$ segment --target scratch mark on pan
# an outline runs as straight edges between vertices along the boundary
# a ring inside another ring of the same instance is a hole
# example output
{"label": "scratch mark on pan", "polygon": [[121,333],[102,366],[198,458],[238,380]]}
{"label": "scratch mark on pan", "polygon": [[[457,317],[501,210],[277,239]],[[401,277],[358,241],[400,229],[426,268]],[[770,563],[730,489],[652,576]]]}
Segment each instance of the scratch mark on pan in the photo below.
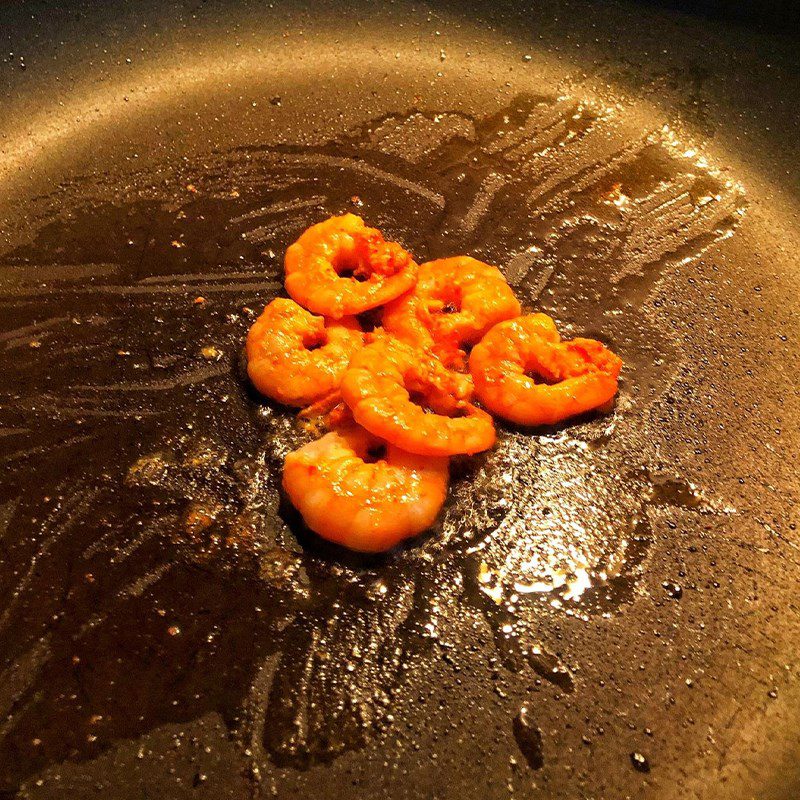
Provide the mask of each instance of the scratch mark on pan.
{"label": "scratch mark on pan", "polygon": [[[612,282],[618,282],[629,274],[634,273],[672,253],[682,252],[694,242],[702,239],[716,230],[715,239],[724,238],[727,229],[735,225],[736,216],[741,210],[742,199],[737,191],[732,189],[708,199],[704,204],[698,206],[691,197],[694,180],[693,176],[684,176],[682,180],[662,184],[657,191],[643,201],[640,208],[636,206],[629,219],[629,234],[622,246],[622,267],[611,276]],[[695,258],[705,249],[698,246],[690,251]],[[723,225],[728,218],[731,225]]]}
{"label": "scratch mark on pan", "polygon": [[[136,284],[127,286],[117,285],[106,285],[77,288],[67,287],[60,287],[56,290],[49,288],[42,288],[33,290],[13,289],[6,289],[0,288],[0,297],[13,297],[19,299],[33,298],[47,296],[61,296],[70,294],[89,295],[94,294],[129,295],[183,294],[190,290],[181,286],[169,285],[161,286]],[[213,293],[256,292],[280,287],[276,282],[270,280],[257,283],[209,284],[198,284],[191,287],[191,291],[201,291],[206,294]]]}
{"label": "scratch mark on pan", "polygon": [[277,202],[254,210],[240,216],[235,217],[230,220],[231,224],[236,224],[247,221],[260,219],[267,216],[277,213],[281,213],[315,207],[324,204],[326,198],[320,195],[315,195],[308,199],[291,201]]}
{"label": "scratch mark on pan", "polygon": [[[25,337],[23,338],[10,340],[6,342],[3,349],[8,351],[28,346],[30,346],[30,337]],[[39,341],[49,337],[49,333],[45,331],[38,335]]]}
{"label": "scratch mark on pan", "polygon": [[148,417],[155,417],[164,415],[167,411],[161,410],[135,409],[131,410],[105,410],[76,408],[70,409],[64,409],[54,408],[53,411],[57,416],[72,419],[90,418],[105,419],[110,419],[133,418],[138,419]]}
{"label": "scratch mark on pan", "polygon": [[135,598],[140,596],[151,586],[158,582],[173,566],[170,562],[161,564],[150,572],[134,581],[127,587],[119,592],[118,596],[123,599]]}
{"label": "scratch mark on pan", "polygon": [[406,190],[424,198],[441,210],[445,207],[445,198],[439,193],[433,191],[415,182],[401,178],[372,165],[351,158],[330,156],[319,154],[269,154],[265,160],[280,164],[284,164],[292,162],[299,164],[321,164],[331,167],[346,168]]}
{"label": "scratch mark on pan", "polygon": [[553,174],[527,196],[528,201],[534,203],[552,191],[556,193],[541,207],[540,212],[546,212],[566,198],[584,190],[615,169],[635,159],[645,148],[649,142],[649,134],[643,134],[638,140],[626,146],[616,142],[610,137],[601,152],[601,158],[595,161],[594,155],[589,159],[577,157],[566,172]]}
{"label": "scratch mark on pan", "polygon": [[[141,596],[148,588],[158,582],[174,565],[170,563],[164,563],[145,575],[135,580],[127,587],[118,592],[117,597],[123,601]],[[78,630],[78,637],[82,637],[106,621],[110,615],[111,611],[94,613]]]}
{"label": "scratch mark on pan", "polygon": [[138,392],[163,391],[179,387],[200,383],[227,373],[231,370],[226,364],[204,367],[188,373],[171,378],[143,383],[123,383],[93,386],[85,385],[73,387],[75,391],[129,392],[133,391]]}
{"label": "scratch mark on pan", "polygon": [[0,505],[0,543],[5,537],[9,530],[11,520],[19,504],[19,500],[11,501]]}
{"label": "scratch mark on pan", "polygon": [[[121,553],[126,550],[131,550],[125,557],[130,554],[154,534],[159,532],[159,528],[155,526],[150,526],[143,533],[124,548],[119,548],[114,538],[118,535],[119,531],[114,529],[102,535],[88,546],[83,553],[83,558],[89,560],[100,552],[112,549],[117,549],[117,553]],[[175,521],[173,517],[169,515],[165,515],[160,521],[164,524],[168,524]],[[111,560],[120,562],[124,560],[114,556]]]}
{"label": "scratch mark on pan", "polygon": [[21,283],[30,284],[40,284],[50,280],[70,282],[83,280],[87,278],[102,277],[119,274],[121,267],[116,263],[86,263],[84,264],[60,264],[56,265],[48,264],[39,265],[31,264],[18,265],[14,264],[0,266],[0,285],[7,283],[13,286]]}
{"label": "scratch mark on pan", "polygon": [[119,564],[124,562],[144,544],[160,532],[159,528],[155,526],[151,526],[124,546],[115,548],[110,560],[111,564]]}
{"label": "scratch mark on pan", "polygon": [[535,105],[525,121],[518,129],[506,132],[504,136],[493,140],[483,147],[483,151],[491,155],[502,153],[513,155],[515,159],[519,154],[518,147],[527,148],[531,141],[535,141],[544,132],[555,128],[559,131],[564,126],[567,119],[575,114],[577,104],[574,98],[560,98],[554,103],[541,102]]}
{"label": "scratch mark on pan", "polygon": [[42,322],[16,328],[10,331],[6,331],[0,334],[0,342],[3,342],[24,337],[30,334],[35,334],[63,323],[69,321],[70,317],[65,316],[51,318]]}
{"label": "scratch mark on pan", "polygon": [[30,432],[30,428],[0,428],[0,438],[8,437],[13,436],[25,434]]}
{"label": "scratch mark on pan", "polygon": [[14,727],[16,714],[13,713],[14,707],[35,682],[41,669],[50,657],[50,633],[39,640],[24,654],[16,659],[0,676],[0,717],[4,720],[0,730],[0,739],[4,739],[10,729]]}
{"label": "scratch mark on pan", "polygon": [[466,232],[473,232],[485,216],[498,192],[507,185],[509,179],[497,173],[491,173],[482,183],[476,196],[460,222],[462,229]]}
{"label": "scratch mark on pan", "polygon": [[152,276],[141,279],[138,285],[155,285],[181,283],[187,283],[191,284],[199,281],[222,280],[236,280],[247,279],[256,280],[261,277],[255,270],[247,272],[234,272],[214,274],[207,274],[199,275],[195,273]]}
{"label": "scratch mark on pan", "polygon": [[51,441],[46,444],[25,450],[15,452],[0,459],[0,463],[6,464],[26,458],[33,455],[49,452],[55,449],[60,449],[70,447],[90,440],[97,437],[97,433],[79,435],[62,440]]}
{"label": "scratch mark on pan", "polygon": [[72,487],[73,494],[70,500],[65,501],[61,509],[53,513],[42,527],[43,531],[48,533],[39,546],[36,553],[32,556],[28,569],[15,588],[15,592],[0,616],[0,629],[4,628],[7,624],[13,609],[23,592],[27,589],[41,559],[49,552],[53,545],[83,517],[94,499],[102,493],[103,489],[93,489],[81,494],[80,487]]}
{"label": "scratch mark on pan", "polygon": [[[39,400],[35,398],[24,398],[7,403],[8,407],[23,411],[35,418],[43,417],[50,421],[54,419],[96,418],[103,419],[140,418],[162,416],[167,410],[143,408],[130,408],[125,404],[116,402],[111,397],[112,407],[101,407],[103,401],[110,398],[99,398],[73,397],[60,398],[49,393],[41,396]],[[29,429],[15,429],[21,432],[29,432]],[[0,437],[6,434],[0,428]],[[72,387],[67,387],[68,392],[73,392]]]}
{"label": "scratch mark on pan", "polygon": [[517,286],[522,279],[526,276],[537,260],[537,253],[527,250],[513,256],[508,262],[505,269],[506,278],[510,285]]}
{"label": "scratch mark on pan", "polygon": [[277,238],[282,234],[287,234],[296,233],[298,228],[303,229],[303,223],[295,218],[280,222],[273,222],[272,224],[259,226],[253,229],[246,231],[241,234],[243,239],[252,244],[266,245]]}
{"label": "scratch mark on pan", "polygon": [[250,685],[249,693],[243,707],[243,713],[247,718],[246,730],[249,734],[244,745],[250,748],[256,763],[264,763],[267,759],[267,755],[263,741],[263,732],[266,722],[267,712],[272,681],[280,660],[280,653],[274,653],[265,658],[258,667]]}

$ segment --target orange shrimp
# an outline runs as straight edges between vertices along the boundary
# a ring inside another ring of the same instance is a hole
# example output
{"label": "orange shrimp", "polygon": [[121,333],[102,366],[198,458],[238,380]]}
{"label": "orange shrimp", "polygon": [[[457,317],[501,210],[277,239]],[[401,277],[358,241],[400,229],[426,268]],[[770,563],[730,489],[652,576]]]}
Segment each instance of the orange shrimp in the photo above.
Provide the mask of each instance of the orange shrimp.
{"label": "orange shrimp", "polygon": [[430,349],[448,366],[459,368],[465,367],[462,347],[476,343],[496,323],[519,316],[521,312],[520,305],[499,269],[467,256],[457,256],[424,263],[419,268],[418,282],[413,290],[385,307],[381,321],[387,330],[414,346]]}
{"label": "orange shrimp", "polygon": [[357,551],[376,552],[387,550],[403,540],[418,534],[433,524],[445,500],[448,482],[448,459],[413,455],[379,439],[358,426],[348,426],[307,444],[286,456],[283,473],[284,490],[309,527],[323,538]]}
{"label": "orange shrimp", "polygon": [[366,227],[362,219],[352,213],[330,218],[309,228],[288,248],[285,256],[286,290],[293,299],[314,312],[338,319],[346,315],[354,315],[372,309],[398,297],[415,285],[418,267],[409,254],[397,243],[385,241],[379,230]]}
{"label": "orange shrimp", "polygon": [[351,357],[363,344],[363,335],[355,318],[344,318],[336,322],[328,321],[311,313],[287,298],[277,298],[267,306],[248,332],[246,346],[248,375],[256,389],[263,394],[288,405],[306,406],[329,394],[337,388]]}
{"label": "orange shrimp", "polygon": [[622,360],[599,342],[591,339],[578,338],[568,341],[561,341],[552,319],[543,314],[533,314],[500,323],[491,329],[471,352],[469,364],[477,395],[485,406],[498,415],[520,425],[531,426],[552,424],[605,405],[613,399],[618,389],[618,377],[622,364]]}
{"label": "orange shrimp", "polygon": [[[433,356],[395,339],[384,337],[368,345],[356,354],[342,379],[341,392],[356,422],[371,432],[410,452],[422,455],[440,456],[464,453],[471,454],[490,448],[496,439],[492,417],[469,402],[472,392],[472,383],[469,377],[449,371]],[[425,406],[418,405],[414,399],[419,399]]]}

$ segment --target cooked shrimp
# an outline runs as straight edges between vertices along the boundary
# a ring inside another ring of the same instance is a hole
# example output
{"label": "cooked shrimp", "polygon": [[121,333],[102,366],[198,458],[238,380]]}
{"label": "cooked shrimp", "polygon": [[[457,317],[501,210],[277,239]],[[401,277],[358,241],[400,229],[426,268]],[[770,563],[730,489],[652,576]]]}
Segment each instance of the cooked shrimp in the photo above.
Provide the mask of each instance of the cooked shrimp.
{"label": "cooked shrimp", "polygon": [[472,350],[469,363],[476,393],[485,406],[498,415],[518,424],[528,426],[552,424],[610,403],[616,393],[622,361],[598,341],[580,338],[561,342],[552,319],[543,314],[534,314],[501,323],[492,328]]}
{"label": "cooked shrimp", "polygon": [[420,266],[418,280],[414,289],[391,303],[384,309],[382,321],[385,328],[410,344],[432,350],[447,366],[463,367],[463,347],[475,343],[496,323],[519,316],[521,312],[520,305],[499,269],[467,256],[458,256],[424,263]]}
{"label": "cooked shrimp", "polygon": [[355,318],[343,318],[337,322],[327,321],[310,313],[290,299],[277,298],[268,305],[249,331],[246,344],[248,374],[254,386],[263,394],[288,405],[306,406],[329,394],[337,388],[352,356],[363,344],[362,332]]}
{"label": "cooked shrimp", "polygon": [[336,318],[360,313],[384,304],[408,291],[416,282],[417,266],[408,253],[397,243],[385,241],[379,230],[366,227],[362,219],[352,213],[337,217],[333,217],[309,228],[287,250],[285,257],[286,289],[292,298],[313,312]]}
{"label": "cooked shrimp", "polygon": [[327,434],[286,456],[283,473],[283,486],[290,500],[299,511],[309,528],[324,538],[357,551],[376,552],[387,550],[403,540],[416,535],[432,525],[444,502],[448,483],[448,459],[413,455],[379,439],[358,426],[351,426]]}
{"label": "cooked shrimp", "polygon": [[302,428],[311,433],[321,434],[348,424],[353,425],[353,419],[349,408],[342,399],[341,393],[338,389],[299,411],[297,417]]}
{"label": "cooked shrimp", "polygon": [[[356,354],[342,379],[341,392],[356,422],[371,432],[410,452],[422,455],[440,456],[464,453],[471,454],[490,448],[495,442],[495,429],[490,415],[470,403],[472,383],[468,376],[449,371],[433,356],[392,338],[385,337],[370,344]],[[426,408],[416,403],[418,398]]]}

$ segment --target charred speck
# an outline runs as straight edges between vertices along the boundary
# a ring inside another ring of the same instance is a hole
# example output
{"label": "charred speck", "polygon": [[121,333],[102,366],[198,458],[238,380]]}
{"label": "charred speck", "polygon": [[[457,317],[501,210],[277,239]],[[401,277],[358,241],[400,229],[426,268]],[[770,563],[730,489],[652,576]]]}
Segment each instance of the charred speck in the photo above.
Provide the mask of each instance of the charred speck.
{"label": "charred speck", "polygon": [[642,753],[634,751],[630,753],[630,759],[633,766],[637,771],[644,773],[649,773],[651,768],[648,760]]}
{"label": "charred speck", "polygon": [[544,763],[542,733],[533,720],[527,707],[522,706],[513,721],[513,732],[520,750],[530,766],[536,770],[541,769]]}

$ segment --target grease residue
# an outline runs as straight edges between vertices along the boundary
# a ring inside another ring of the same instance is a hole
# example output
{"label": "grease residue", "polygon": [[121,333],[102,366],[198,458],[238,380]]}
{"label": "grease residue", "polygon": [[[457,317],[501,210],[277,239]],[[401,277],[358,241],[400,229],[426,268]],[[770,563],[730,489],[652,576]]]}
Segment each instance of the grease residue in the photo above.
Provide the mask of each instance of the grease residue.
{"label": "grease residue", "polygon": [[[648,440],[646,409],[672,381],[680,354],[643,301],[668,266],[690,269],[694,257],[733,231],[744,204],[739,189],[679,147],[668,131],[641,131],[625,120],[625,111],[580,98],[521,97],[502,113],[479,119],[417,110],[383,118],[324,146],[243,149],[148,172],[79,183],[40,201],[38,235],[0,260],[1,346],[19,353],[4,374],[0,462],[11,477],[1,491],[3,630],[7,658],[0,689],[4,791],[53,762],[94,758],[116,741],[213,711],[247,744],[248,758],[302,768],[366,745],[389,729],[414,671],[424,672],[426,659],[451,659],[483,629],[490,632],[500,667],[509,674],[531,672],[563,693],[574,690],[577,666],[558,653],[551,620],[611,613],[628,600],[646,563],[652,520],[665,513],[717,513],[702,491],[662,470]],[[382,558],[363,559],[317,542],[279,498],[281,458],[306,436],[285,413],[259,399],[247,384],[239,355],[252,316],[280,290],[282,252],[301,230],[324,216],[353,209],[424,259],[462,251],[502,266],[527,306],[553,315],[565,330],[602,338],[625,358],[623,390],[614,414],[535,434],[503,429],[493,453],[453,463],[453,492],[439,526],[428,538]],[[544,744],[531,701],[512,726],[530,766],[540,766]]]}

